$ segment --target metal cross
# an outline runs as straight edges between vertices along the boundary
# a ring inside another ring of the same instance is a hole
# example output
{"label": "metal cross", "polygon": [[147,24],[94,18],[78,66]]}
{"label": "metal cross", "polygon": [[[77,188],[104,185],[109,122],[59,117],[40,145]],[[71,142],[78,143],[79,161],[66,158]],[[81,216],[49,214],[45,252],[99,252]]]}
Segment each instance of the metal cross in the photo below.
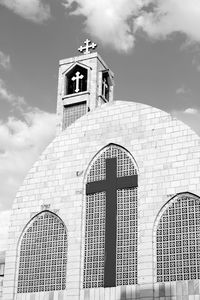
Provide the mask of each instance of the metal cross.
{"label": "metal cross", "polygon": [[136,188],[138,185],[138,175],[133,175],[121,177],[117,177],[117,158],[106,158],[106,179],[101,181],[91,182],[86,184],[86,194],[88,195],[98,193],[105,191],[106,193],[106,210],[105,247],[105,254],[104,277],[104,287],[112,287],[116,286],[116,243],[117,235],[116,237],[117,227],[117,189],[123,189]]}
{"label": "metal cross", "polygon": [[88,39],[87,38],[84,42],[85,46],[80,46],[78,49],[78,51],[83,52],[85,54],[89,54],[90,52],[89,48],[90,49],[95,49],[97,46],[98,45],[93,42],[91,43],[92,42]]}
{"label": "metal cross", "polygon": [[72,81],[76,81],[76,87],[75,92],[78,93],[80,89],[79,88],[79,84],[80,80],[84,78],[84,77],[81,73],[81,76],[79,71],[78,70],[75,74],[77,75],[72,77]]}
{"label": "metal cross", "polygon": [[106,78],[104,78],[102,82],[102,95],[105,99],[106,97],[106,91],[108,87],[108,85],[106,81]]}

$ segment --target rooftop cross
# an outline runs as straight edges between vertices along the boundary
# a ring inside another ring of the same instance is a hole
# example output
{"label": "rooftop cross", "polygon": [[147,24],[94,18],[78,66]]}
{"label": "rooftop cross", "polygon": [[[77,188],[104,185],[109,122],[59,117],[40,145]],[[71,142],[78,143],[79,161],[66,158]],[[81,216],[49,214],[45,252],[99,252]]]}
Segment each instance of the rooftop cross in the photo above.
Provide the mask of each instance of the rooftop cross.
{"label": "rooftop cross", "polygon": [[88,54],[90,53],[90,49],[95,49],[97,46],[97,44],[93,43],[95,42],[92,42],[88,39],[87,38],[84,42],[85,46],[80,46],[78,49],[78,51],[85,53],[83,54]]}

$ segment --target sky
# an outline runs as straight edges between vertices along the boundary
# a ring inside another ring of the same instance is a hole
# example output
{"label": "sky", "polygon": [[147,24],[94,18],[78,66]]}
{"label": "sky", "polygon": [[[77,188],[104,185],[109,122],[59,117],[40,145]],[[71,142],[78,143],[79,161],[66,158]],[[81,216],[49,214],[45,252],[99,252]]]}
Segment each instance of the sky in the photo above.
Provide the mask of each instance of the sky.
{"label": "sky", "polygon": [[67,0],[0,0],[0,181],[0,250],[6,248],[6,241],[10,212],[15,195],[27,172],[43,150],[55,136],[55,120],[57,85],[58,63],[60,59],[76,56],[79,54],[77,50],[87,37],[98,45],[97,51],[111,68],[115,75],[115,86],[114,95],[116,100],[134,101],[157,107],[173,115],[187,124],[200,136],[200,0]]}

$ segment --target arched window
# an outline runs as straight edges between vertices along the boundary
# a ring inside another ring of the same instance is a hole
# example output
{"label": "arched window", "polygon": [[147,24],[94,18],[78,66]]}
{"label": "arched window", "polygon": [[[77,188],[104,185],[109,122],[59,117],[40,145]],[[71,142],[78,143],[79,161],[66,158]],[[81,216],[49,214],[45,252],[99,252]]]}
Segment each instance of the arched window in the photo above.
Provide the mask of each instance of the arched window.
{"label": "arched window", "polygon": [[22,238],[20,245],[19,261],[18,280],[18,284],[17,293],[25,293],[60,290],[64,290],[66,286],[66,276],[67,254],[67,232],[64,224],[58,216],[48,211],[44,211],[39,214],[31,221]]}
{"label": "arched window", "polygon": [[200,279],[200,198],[188,193],[186,194],[178,195],[169,202],[169,205],[162,214],[158,224],[156,234],[157,268],[157,281],[159,282],[185,280]]}
{"label": "arched window", "polygon": [[128,152],[124,149],[116,145],[109,145],[100,152],[96,157],[90,168],[87,178],[86,191],[86,214],[85,237],[84,274],[83,284],[84,288],[104,287],[111,287],[119,285],[129,285],[137,283],[137,172],[134,161]]}

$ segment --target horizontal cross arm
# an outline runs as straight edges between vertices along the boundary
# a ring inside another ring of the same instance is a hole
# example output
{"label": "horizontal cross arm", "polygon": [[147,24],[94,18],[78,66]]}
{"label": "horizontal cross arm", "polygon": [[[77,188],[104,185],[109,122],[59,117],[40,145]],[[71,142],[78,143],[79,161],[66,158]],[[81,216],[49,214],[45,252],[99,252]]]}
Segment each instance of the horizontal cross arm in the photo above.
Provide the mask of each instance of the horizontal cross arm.
{"label": "horizontal cross arm", "polygon": [[96,182],[91,182],[86,184],[86,195],[102,192],[107,190],[107,187],[108,183],[104,180]]}
{"label": "horizontal cross arm", "polygon": [[133,188],[138,187],[138,175],[131,175],[133,176],[118,177],[117,180],[117,189],[122,189]]}

